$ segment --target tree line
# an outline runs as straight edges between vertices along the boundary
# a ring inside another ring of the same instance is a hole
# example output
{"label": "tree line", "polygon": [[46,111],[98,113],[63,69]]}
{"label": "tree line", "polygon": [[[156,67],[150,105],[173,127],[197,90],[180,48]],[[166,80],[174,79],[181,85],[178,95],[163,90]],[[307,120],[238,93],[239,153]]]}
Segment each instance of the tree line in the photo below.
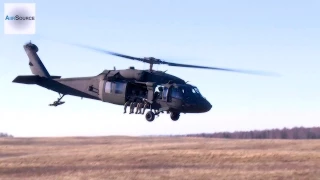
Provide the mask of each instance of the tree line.
{"label": "tree line", "polygon": [[[274,129],[267,130],[263,130],[243,131],[228,132],[206,133],[193,134],[179,135],[170,135],[173,136],[178,136],[195,137],[216,138],[242,139],[320,139],[320,127],[312,127],[308,128],[302,127],[296,127],[292,128]],[[12,137],[14,136],[7,133],[1,133],[0,131],[0,137]]]}
{"label": "tree line", "polygon": [[0,137],[14,137],[12,135],[5,133],[0,132]]}
{"label": "tree line", "polygon": [[320,127],[313,127],[309,128],[301,127],[296,127],[292,128],[275,129],[265,130],[260,130],[246,131],[224,132],[211,133],[189,134],[183,136],[192,137],[197,137],[216,138],[220,138],[241,139],[320,139]]}

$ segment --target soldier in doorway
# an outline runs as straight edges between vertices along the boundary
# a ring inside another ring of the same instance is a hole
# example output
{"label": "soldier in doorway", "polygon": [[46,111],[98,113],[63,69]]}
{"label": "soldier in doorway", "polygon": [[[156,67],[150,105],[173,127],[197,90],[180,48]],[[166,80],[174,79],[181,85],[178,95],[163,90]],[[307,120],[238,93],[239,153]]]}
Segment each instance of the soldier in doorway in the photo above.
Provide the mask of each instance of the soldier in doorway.
{"label": "soldier in doorway", "polygon": [[134,112],[134,108],[138,106],[137,105],[139,101],[140,97],[136,94],[134,94],[131,99],[130,109],[130,113],[129,114],[135,113]]}
{"label": "soldier in doorway", "polygon": [[163,87],[160,87],[158,88],[159,92],[159,97],[157,98],[162,99],[163,95]]}
{"label": "soldier in doorway", "polygon": [[143,106],[144,103],[143,100],[145,97],[145,92],[141,90],[139,94],[139,98],[137,98],[137,108],[135,114],[141,114],[141,110]]}
{"label": "soldier in doorway", "polygon": [[131,94],[124,106],[124,113],[126,113],[126,110],[129,105],[130,105],[130,109],[131,107],[132,102],[134,102],[134,98],[136,95],[134,94],[136,94],[135,90],[132,90],[132,96]]}
{"label": "soldier in doorway", "polygon": [[148,100],[144,98],[143,101],[143,109],[142,113],[143,115],[147,107],[148,109],[150,106],[150,104],[146,101]]}

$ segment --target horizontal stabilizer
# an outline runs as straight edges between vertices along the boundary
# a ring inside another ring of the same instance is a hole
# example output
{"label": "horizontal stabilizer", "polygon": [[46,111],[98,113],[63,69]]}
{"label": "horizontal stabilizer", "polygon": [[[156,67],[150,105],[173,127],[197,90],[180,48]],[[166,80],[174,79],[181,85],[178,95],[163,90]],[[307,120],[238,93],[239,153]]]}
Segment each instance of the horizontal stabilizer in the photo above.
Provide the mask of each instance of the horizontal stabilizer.
{"label": "horizontal stabilizer", "polygon": [[50,76],[52,80],[53,79],[60,79],[62,77],[60,76]]}
{"label": "horizontal stabilizer", "polygon": [[18,76],[12,81],[15,83],[30,84],[36,84],[40,79],[40,77],[38,76],[27,75],[25,76]]}

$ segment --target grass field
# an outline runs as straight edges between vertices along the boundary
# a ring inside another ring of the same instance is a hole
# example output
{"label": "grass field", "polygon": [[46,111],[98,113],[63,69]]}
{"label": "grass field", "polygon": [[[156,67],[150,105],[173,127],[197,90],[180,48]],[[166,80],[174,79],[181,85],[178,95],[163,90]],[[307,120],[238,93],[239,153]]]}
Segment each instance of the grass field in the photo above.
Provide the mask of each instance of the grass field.
{"label": "grass field", "polygon": [[47,180],[56,179],[61,180],[66,179],[70,180],[77,179],[175,179],[181,180],[186,179],[228,179],[232,180],[245,179],[320,179],[320,140],[234,140],[178,137],[99,137],[76,138],[16,138],[0,139],[0,179],[43,179]]}

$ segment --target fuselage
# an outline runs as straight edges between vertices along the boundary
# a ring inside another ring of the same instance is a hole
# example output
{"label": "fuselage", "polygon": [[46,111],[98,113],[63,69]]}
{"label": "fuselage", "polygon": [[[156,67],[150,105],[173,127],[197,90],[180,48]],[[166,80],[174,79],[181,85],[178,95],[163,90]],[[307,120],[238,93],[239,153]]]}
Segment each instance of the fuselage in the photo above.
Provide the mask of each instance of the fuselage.
{"label": "fuselage", "polygon": [[[116,70],[105,70],[101,73],[95,76],[87,77],[61,78],[60,76],[51,76],[40,59],[37,53],[39,51],[38,47],[30,42],[30,43],[23,45],[29,59],[29,66],[34,76],[19,76],[15,78],[13,82],[27,84],[36,84],[43,87],[64,95],[69,95],[101,101],[118,105],[124,105],[131,97],[136,96],[135,92],[139,92],[140,94],[144,94],[144,98],[150,103],[151,108],[165,111],[191,113],[200,113],[209,111],[211,109],[211,105],[200,93],[197,88],[188,84],[182,79],[170,74],[161,71],[147,70],[138,70],[133,67],[129,67],[128,69]],[[164,91],[156,92],[159,86]]]}
{"label": "fuselage", "polygon": [[[153,107],[157,109],[164,107],[170,107],[170,111],[178,111],[188,113],[200,113],[209,111],[212,106],[200,93],[198,89],[194,86],[187,84],[182,80],[175,76],[161,72],[155,72],[149,73],[149,71],[128,69],[130,70],[106,70],[102,73],[96,76],[89,77],[75,78],[57,79],[56,81],[68,87],[76,89],[77,91],[68,94],[97,100],[118,105],[124,105],[128,99],[133,94],[130,94],[133,89],[137,91],[144,91],[147,99],[154,100]],[[148,89],[146,83],[153,79],[158,79],[161,78],[161,82],[155,83],[158,85]],[[159,97],[154,97],[154,92],[161,93]],[[161,92],[157,92],[158,87],[165,89]],[[147,75],[142,73],[148,73]],[[167,82],[171,81],[171,83]]]}

